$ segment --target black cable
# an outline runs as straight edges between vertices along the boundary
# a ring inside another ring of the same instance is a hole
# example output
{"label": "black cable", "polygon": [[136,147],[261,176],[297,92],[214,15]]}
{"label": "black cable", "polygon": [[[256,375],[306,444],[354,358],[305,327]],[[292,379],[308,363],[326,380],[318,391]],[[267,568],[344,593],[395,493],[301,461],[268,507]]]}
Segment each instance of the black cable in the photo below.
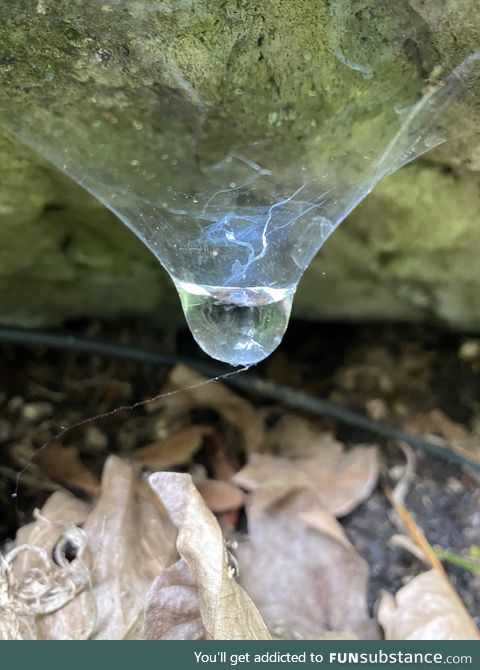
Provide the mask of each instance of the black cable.
{"label": "black cable", "polygon": [[[467,466],[480,474],[480,465],[447,447],[443,447],[430,441],[385,423],[372,420],[363,415],[330,402],[309,395],[301,391],[263,379],[248,372],[242,375],[232,376],[226,379],[225,383],[239,390],[250,393],[285,404],[293,408],[316,415],[330,418],[343,423],[378,435],[384,438],[407,443],[415,449],[420,449],[444,460]],[[47,332],[0,326],[0,342],[26,346],[39,346],[105,356],[170,367],[182,363],[210,377],[220,376],[231,369],[188,357],[164,354],[151,350],[97,340],[71,334]]]}
{"label": "black cable", "polygon": [[41,331],[4,326],[0,326],[0,342],[17,345],[45,347],[95,355],[101,355],[113,358],[127,359],[138,362],[171,367],[177,364],[182,363],[208,376],[219,376],[231,370],[195,359],[178,355],[165,354],[152,350],[103,341],[67,333],[57,333],[46,331]]}

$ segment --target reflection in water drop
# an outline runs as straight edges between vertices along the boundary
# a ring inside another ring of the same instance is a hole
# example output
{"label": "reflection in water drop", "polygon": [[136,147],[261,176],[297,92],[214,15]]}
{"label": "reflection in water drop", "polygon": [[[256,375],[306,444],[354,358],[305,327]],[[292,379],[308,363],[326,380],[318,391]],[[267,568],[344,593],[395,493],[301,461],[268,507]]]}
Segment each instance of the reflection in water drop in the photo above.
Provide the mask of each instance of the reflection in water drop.
{"label": "reflection in water drop", "polygon": [[287,327],[290,315],[294,290],[276,289],[259,287],[247,288],[235,288],[207,287],[177,282],[177,288],[188,325],[199,346],[210,356],[233,365],[250,365],[258,363],[272,353],[280,343]]}

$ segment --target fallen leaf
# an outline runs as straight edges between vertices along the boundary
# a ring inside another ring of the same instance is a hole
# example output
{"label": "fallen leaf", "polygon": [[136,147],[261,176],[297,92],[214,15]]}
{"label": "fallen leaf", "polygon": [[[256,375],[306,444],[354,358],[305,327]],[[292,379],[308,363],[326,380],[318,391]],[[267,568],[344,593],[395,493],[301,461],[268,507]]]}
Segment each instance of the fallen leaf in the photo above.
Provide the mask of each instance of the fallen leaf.
{"label": "fallen leaf", "polygon": [[120,639],[136,637],[143,626],[143,616],[145,596],[153,581],[164,569],[176,561],[175,540],[176,532],[167,516],[161,516],[158,508],[136,493],[136,480],[133,469],[116,457],[110,455],[104,467],[100,497],[85,523],[84,529],[88,537],[90,551],[95,558],[92,568],[92,580],[95,591],[97,614],[94,635],[96,639]]}
{"label": "fallen leaf", "polygon": [[150,484],[168,511],[178,531],[176,547],[178,551],[190,570],[197,584],[199,600],[199,609],[207,639],[223,640],[242,639],[270,639],[268,632],[255,606],[245,592],[234,579],[232,568],[228,564],[227,555],[221,530],[213,515],[207,508],[189,475],[174,473],[155,473],[150,478]]}
{"label": "fallen leaf", "polygon": [[313,529],[334,540],[350,551],[353,550],[353,546],[348,539],[342,527],[333,515],[326,510],[322,509],[318,509],[316,510],[308,510],[299,514],[299,518],[308,526]]}
{"label": "fallen leaf", "polygon": [[309,491],[289,492],[270,507],[256,504],[257,493],[252,494],[252,501],[247,508],[248,524],[248,537],[238,542],[237,557],[241,584],[254,601],[273,635],[292,638],[315,639],[333,630],[366,639],[379,637],[376,625],[368,616],[367,603],[368,566],[349,543],[336,519],[326,510],[313,509],[317,498]]}
{"label": "fallen leaf", "polygon": [[[344,445],[333,438],[330,433],[314,432],[308,423],[293,421],[290,416],[288,422],[281,422],[285,429],[274,442],[282,453],[294,453],[293,457],[279,456],[262,453],[251,454],[248,463],[233,477],[233,481],[239,486],[248,490],[272,489],[272,495],[281,497],[285,491],[296,489],[308,489],[315,492],[317,497],[317,507],[323,507],[336,516],[344,516],[369,497],[377,483],[378,475],[378,455],[375,447],[361,446],[345,451]],[[299,428],[299,440],[295,442],[294,426]]]}
{"label": "fallen leaf", "polygon": [[387,593],[383,593],[380,599],[378,609],[378,620],[384,630],[386,640],[476,640],[480,639],[477,628],[453,590],[449,588],[448,584],[437,570],[430,570],[414,578],[394,595]]}
{"label": "fallen leaf", "polygon": [[50,497],[36,521],[20,530],[17,536],[15,551],[22,553],[15,557],[14,567],[16,612],[26,610],[18,607],[19,600],[25,605],[27,596],[31,597],[26,633],[33,639],[81,639],[88,636],[97,639],[120,639],[137,637],[143,625],[144,606],[146,594],[155,579],[179,558],[175,548],[176,531],[160,501],[155,496],[153,503],[145,497],[132,467],[111,455],[104,466],[100,496],[94,506],[89,506],[62,492],[57,492]]}
{"label": "fallen leaf", "polygon": [[213,512],[219,514],[240,508],[243,505],[245,497],[243,493],[234,483],[210,479],[204,479],[195,482],[197,489],[202,497],[208,508]]}
{"label": "fallen leaf", "polygon": [[359,638],[351,633],[343,631],[330,631],[319,637],[315,638],[317,640],[328,641],[351,640],[358,640]]}
{"label": "fallen leaf", "polygon": [[176,465],[181,465],[189,462],[193,456],[202,446],[204,437],[212,433],[213,429],[209,426],[194,425],[185,428],[162,440],[136,450],[132,454],[132,459],[137,462],[153,470],[159,470],[169,468]]}
{"label": "fallen leaf", "polygon": [[307,419],[296,414],[288,413],[282,415],[268,431],[261,452],[292,458],[315,456],[321,448],[327,450],[330,446],[334,449],[338,448],[339,443],[330,432],[326,430],[324,425],[315,420]]}
{"label": "fallen leaf", "polygon": [[416,414],[406,422],[406,429],[415,434],[430,436],[438,445],[447,449],[451,448],[454,452],[464,456],[470,460],[480,464],[480,440],[477,436],[473,435],[461,424],[453,421],[443,412],[439,409],[434,409],[429,412]]}
{"label": "fallen leaf", "polygon": [[183,365],[179,365],[174,368],[169,377],[168,391],[182,389],[182,394],[171,395],[161,399],[162,404],[172,409],[177,413],[186,413],[192,409],[201,407],[215,410],[226,422],[235,427],[243,438],[246,452],[251,452],[256,450],[262,442],[264,435],[263,421],[252,405],[246,400],[233,392],[224,385],[215,381],[210,381],[205,377]]}
{"label": "fallen leaf", "polygon": [[[46,552],[52,552],[64,528],[73,525],[81,526],[87,518],[91,508],[89,504],[75,497],[67,491],[60,490],[55,492],[49,497],[41,511],[35,514],[37,520],[20,528],[16,535],[15,546],[26,545],[28,544],[43,548]],[[20,573],[32,565],[32,558],[25,556],[16,563],[16,569]]]}
{"label": "fallen leaf", "polygon": [[205,638],[205,631],[200,614],[199,594],[196,579],[185,561],[181,559],[172,566],[164,571],[162,575],[155,580],[146,598],[144,631],[143,638],[151,640],[199,640]]}
{"label": "fallen leaf", "polygon": [[50,479],[66,486],[78,489],[88,494],[92,495],[98,493],[100,486],[99,482],[95,476],[80,460],[78,447],[72,446],[65,446],[57,441],[52,441],[39,451],[36,457],[35,461],[40,468]]}

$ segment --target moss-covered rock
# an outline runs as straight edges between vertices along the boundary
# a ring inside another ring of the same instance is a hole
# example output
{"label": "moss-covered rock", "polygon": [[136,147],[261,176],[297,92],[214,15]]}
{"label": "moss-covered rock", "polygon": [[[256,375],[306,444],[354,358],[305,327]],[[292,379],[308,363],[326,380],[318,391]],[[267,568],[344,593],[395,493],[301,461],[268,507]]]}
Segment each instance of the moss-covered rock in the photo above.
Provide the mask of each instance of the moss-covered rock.
{"label": "moss-covered rock", "polygon": [[[286,0],[275,2],[200,0],[12,0],[0,8],[0,119],[9,134],[0,135],[0,310],[3,323],[50,324],[82,316],[148,315],[171,321],[180,314],[169,278],[146,248],[103,206],[44,159],[51,158],[62,168],[57,146],[70,137],[74,148],[65,159],[66,168],[83,161],[91,173],[136,161],[135,148],[157,144],[156,153],[171,157],[162,164],[144,162],[141,173],[180,192],[194,192],[197,168],[223,159],[232,149],[263,139],[258,155],[284,172],[301,164],[311,173],[321,174],[330,156],[372,143],[372,128],[383,128],[397,93],[405,100],[414,99],[420,83],[434,72],[445,72],[480,47],[480,22],[475,0],[450,0],[447,13],[433,0],[401,0],[397,2]],[[296,313],[311,318],[410,319],[439,318],[457,327],[480,327],[480,236],[477,231],[480,214],[480,137],[470,137],[442,146],[433,156],[401,170],[378,187],[327,242],[303,278],[295,306]],[[478,128],[479,104],[474,91],[457,105],[449,124],[473,132]],[[105,147],[104,158],[94,151],[89,159],[90,129],[101,125]]]}
{"label": "moss-covered rock", "polygon": [[66,319],[88,316],[108,317],[159,313],[160,319],[168,312],[168,319],[172,318],[171,307],[177,304],[168,278],[156,260],[131,232],[97,201],[78,186],[22,145],[4,136],[0,136],[0,310],[2,323],[33,325],[57,324]]}

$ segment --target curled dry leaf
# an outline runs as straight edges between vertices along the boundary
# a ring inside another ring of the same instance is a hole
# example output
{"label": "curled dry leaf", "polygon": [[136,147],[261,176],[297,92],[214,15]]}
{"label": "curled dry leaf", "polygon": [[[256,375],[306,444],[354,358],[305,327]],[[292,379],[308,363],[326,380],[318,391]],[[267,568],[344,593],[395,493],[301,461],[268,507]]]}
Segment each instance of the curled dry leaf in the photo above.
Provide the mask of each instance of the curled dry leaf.
{"label": "curled dry leaf", "polygon": [[159,470],[168,468],[177,465],[188,463],[193,456],[201,447],[205,436],[211,434],[213,430],[210,426],[193,425],[185,428],[171,435],[164,440],[159,441],[134,451],[132,455],[133,460],[153,470]]}
{"label": "curled dry leaf", "polygon": [[[272,495],[281,496],[284,492],[295,489],[308,489],[317,495],[316,507],[323,507],[336,516],[342,516],[349,513],[360,503],[369,497],[376,484],[378,477],[378,455],[375,447],[359,446],[345,452],[343,444],[333,439],[329,433],[313,432],[308,424],[304,425],[296,421],[293,425],[301,427],[301,445],[295,444],[291,416],[288,422],[284,422],[286,429],[281,438],[281,449],[295,453],[296,457],[275,456],[267,454],[251,454],[247,465],[234,476],[235,483],[248,490],[272,489]],[[291,439],[294,446],[287,447]]]}
{"label": "curled dry leaf", "polygon": [[271,639],[257,609],[245,592],[234,579],[233,572],[228,562],[222,534],[217,522],[206,506],[194,485],[190,476],[176,473],[155,473],[150,478],[150,484],[168,511],[174,524],[178,528],[177,545],[178,552],[187,565],[197,584],[200,614],[207,639]]}
{"label": "curled dry leaf", "polygon": [[331,631],[333,632],[328,632],[323,635],[314,639],[325,641],[353,640],[358,640],[358,637],[348,632],[340,631]]}
{"label": "curled dry leaf", "polygon": [[95,476],[81,461],[79,455],[79,450],[74,446],[65,446],[57,441],[52,441],[40,450],[37,455],[35,461],[44,473],[52,480],[66,486],[78,489],[88,494],[94,494],[98,493],[100,486],[99,482]]}
{"label": "curled dry leaf", "polygon": [[263,421],[252,405],[248,401],[234,393],[221,383],[209,380],[198,373],[182,365],[178,365],[174,368],[169,377],[168,390],[183,389],[181,394],[168,396],[161,399],[162,404],[168,406],[177,413],[185,413],[194,408],[200,407],[213,409],[228,423],[235,427],[243,438],[247,452],[251,452],[257,449],[262,442],[264,433]]}
{"label": "curled dry leaf", "polygon": [[237,553],[241,583],[257,605],[272,634],[277,637],[316,639],[329,631],[336,630],[365,639],[378,637],[377,625],[369,618],[367,608],[367,592],[368,566],[352,547],[335,518],[326,510],[315,509],[316,497],[306,490],[286,493],[283,499],[276,498],[274,505],[256,504],[257,493],[253,493],[251,503],[247,509],[249,534],[247,539],[239,541]]}
{"label": "curled dry leaf", "polygon": [[213,512],[219,514],[240,508],[244,503],[245,497],[243,493],[234,483],[210,479],[204,479],[195,482],[197,489],[208,507]]}
{"label": "curled dry leaf", "polygon": [[143,635],[145,639],[156,640],[199,640],[205,638],[205,630],[200,614],[199,594],[196,580],[185,560],[180,559],[155,580],[146,598],[144,631]]}
{"label": "curled dry leaf", "polygon": [[[137,636],[142,627],[145,596],[155,578],[179,558],[175,548],[176,531],[165,510],[156,497],[151,502],[143,495],[133,469],[113,455],[105,463],[100,495],[94,506],[86,505],[63,491],[53,493],[35,521],[18,532],[14,554],[9,554],[1,566],[9,568],[2,573],[8,595],[6,606],[1,612],[8,614],[7,627],[2,625],[1,634],[5,636],[47,639],[77,639],[87,637],[99,639],[120,639]],[[12,612],[18,617],[12,620]]]}
{"label": "curled dry leaf", "polygon": [[475,625],[455,592],[437,570],[431,570],[414,578],[394,595],[384,592],[380,599],[378,609],[378,619],[385,632],[385,639],[390,640],[479,640],[480,636]]}
{"label": "curled dry leaf", "polygon": [[304,418],[296,414],[289,413],[282,415],[269,431],[261,451],[290,458],[306,457],[316,455],[320,448],[328,449],[330,442],[334,448],[338,443],[331,433],[327,431],[323,425],[317,421]]}
{"label": "curled dry leaf", "polygon": [[94,636],[98,639],[119,639],[135,637],[142,628],[145,595],[155,578],[167,567],[176,561],[177,556],[174,546],[176,532],[166,514],[162,516],[158,508],[144,498],[137,495],[136,479],[132,468],[116,457],[110,456],[105,464],[100,497],[85,523],[84,529],[88,537],[90,550],[95,559],[92,568],[92,581],[94,586],[97,606],[97,618]]}

